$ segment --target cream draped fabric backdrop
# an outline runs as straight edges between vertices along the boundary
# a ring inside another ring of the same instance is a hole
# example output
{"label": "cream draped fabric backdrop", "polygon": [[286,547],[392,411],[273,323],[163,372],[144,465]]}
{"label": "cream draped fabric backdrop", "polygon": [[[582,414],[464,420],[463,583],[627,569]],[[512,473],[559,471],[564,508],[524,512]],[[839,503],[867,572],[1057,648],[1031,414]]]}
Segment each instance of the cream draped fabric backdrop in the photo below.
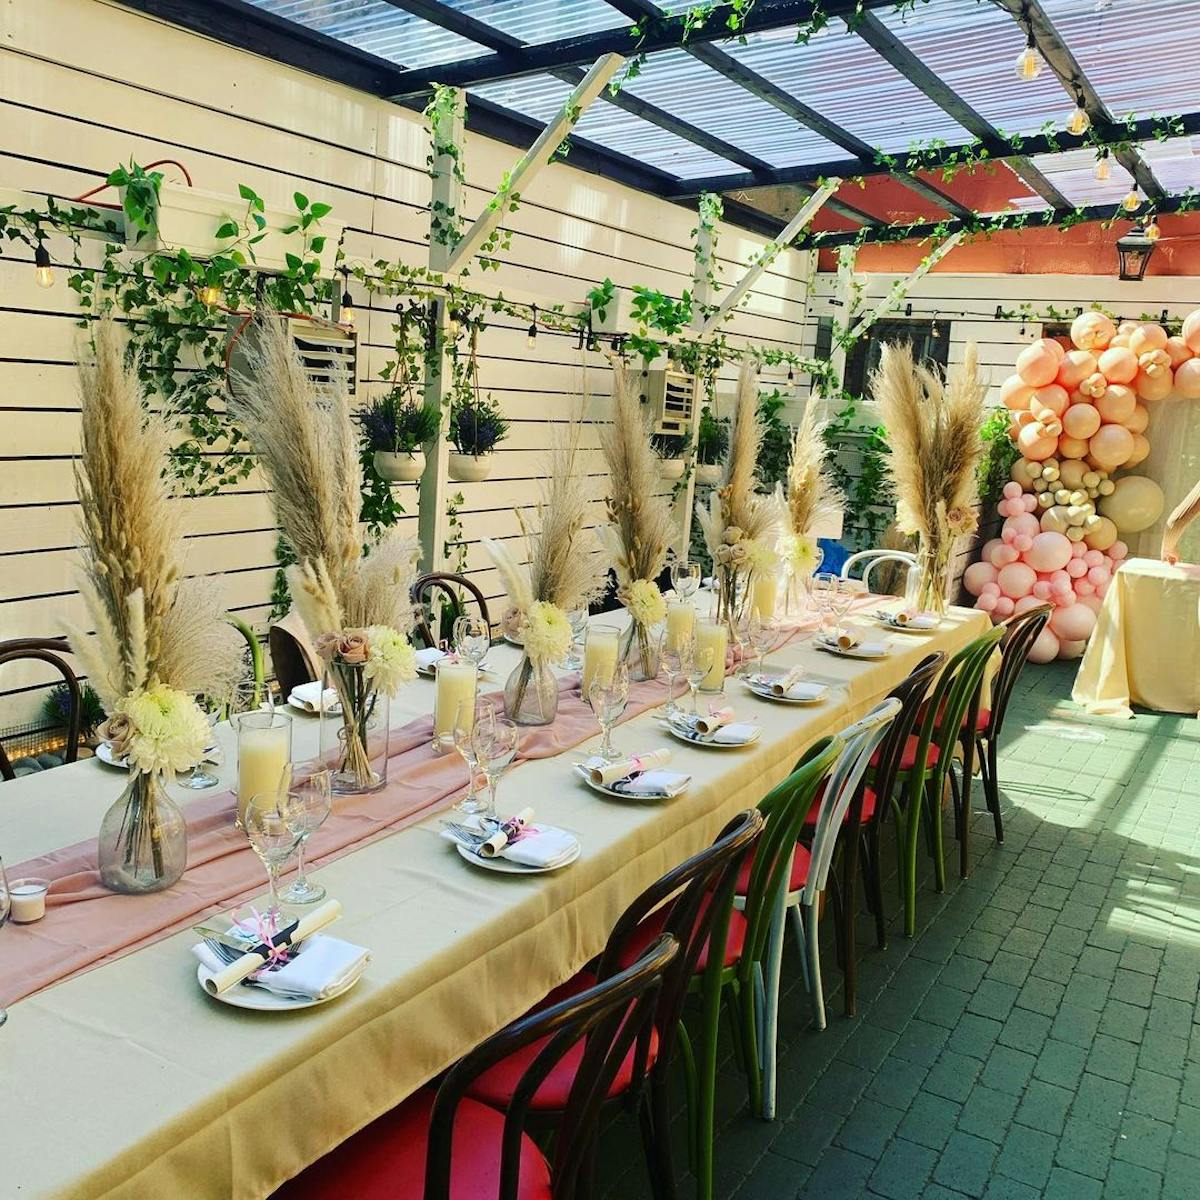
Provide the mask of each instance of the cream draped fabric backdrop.
{"label": "cream draped fabric backdrop", "polygon": [[[1152,479],[1162,487],[1165,499],[1164,510],[1159,520],[1147,530],[1126,539],[1133,556],[1158,559],[1166,518],[1200,478],[1200,402],[1175,400],[1151,404],[1151,415],[1147,435],[1151,448],[1150,456],[1134,471]],[[1200,564],[1200,519],[1189,527],[1180,544],[1181,561]]]}

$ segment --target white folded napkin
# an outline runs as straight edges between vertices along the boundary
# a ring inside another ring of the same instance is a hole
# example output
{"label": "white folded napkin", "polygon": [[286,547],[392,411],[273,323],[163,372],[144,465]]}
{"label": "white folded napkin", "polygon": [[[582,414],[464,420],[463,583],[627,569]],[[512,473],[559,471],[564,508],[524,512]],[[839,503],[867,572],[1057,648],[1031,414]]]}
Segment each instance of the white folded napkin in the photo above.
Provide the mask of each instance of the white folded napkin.
{"label": "white folded napkin", "polygon": [[761,732],[758,726],[748,722],[742,722],[722,725],[709,739],[715,743],[726,744],[743,744],[756,739]]}
{"label": "white folded napkin", "polygon": [[785,688],[780,682],[771,683],[769,677],[756,677],[750,681],[763,691],[769,691],[771,695],[782,699],[797,700],[815,700],[824,694],[827,689],[825,685],[802,680],[795,681]]}
{"label": "white folded napkin", "polygon": [[592,783],[599,786],[609,786],[627,778],[636,772],[646,772],[654,768],[662,766],[672,758],[670,749],[664,747],[612,763],[594,756],[587,759],[583,765]]}
{"label": "white folded napkin", "polygon": [[938,624],[938,618],[932,614],[924,613],[911,613],[906,610],[900,610],[893,613],[882,612],[878,614],[884,622],[901,628],[909,628],[923,630],[936,628]]}
{"label": "white folded napkin", "polygon": [[[253,982],[259,986],[272,992],[307,996],[312,999],[321,999],[362,973],[370,959],[370,952],[362,947],[328,935],[315,934],[299,944],[286,964],[278,969],[261,972]],[[193,955],[211,972],[218,975],[228,965],[202,942],[192,946]]]}
{"label": "white folded napkin", "polygon": [[312,681],[293,687],[288,699],[306,711],[315,714],[324,711],[329,712],[339,704],[337,690],[333,688],[322,689],[321,681]]}
{"label": "white folded napkin", "polygon": [[[750,676],[749,683],[758,689],[769,691],[776,696],[788,696],[794,688],[801,683],[805,672],[804,667],[796,667],[782,675],[759,673]],[[807,698],[802,691],[800,698]],[[815,685],[808,685],[809,689]]]}
{"label": "white folded napkin", "polygon": [[427,671],[431,669],[437,661],[446,656],[446,652],[436,647],[418,649],[415,653],[415,662],[418,669]]}
{"label": "white folded napkin", "polygon": [[838,650],[845,653],[850,652],[863,657],[881,657],[886,655],[888,651],[887,643],[879,642],[862,641],[857,633],[843,630],[835,636],[825,636],[818,641],[828,648]]}
{"label": "white folded napkin", "polygon": [[684,790],[690,782],[691,776],[685,773],[660,769],[645,771],[634,777],[617,780],[612,785],[612,790],[633,796],[658,797],[672,797]]}
{"label": "white folded napkin", "polygon": [[729,723],[734,718],[734,710],[728,707],[713,710],[709,713],[696,715],[692,720],[692,724],[695,731],[703,735],[712,735],[723,726]]}
{"label": "white folded napkin", "polygon": [[[481,858],[502,857],[522,865],[547,868],[557,866],[573,854],[579,843],[574,835],[562,829],[532,825],[533,809],[527,807],[505,821],[504,826],[481,845],[467,847]],[[451,829],[443,829],[442,836],[459,844],[468,844]],[[464,827],[484,830],[476,815],[462,821]],[[512,836],[515,829],[518,836]]]}

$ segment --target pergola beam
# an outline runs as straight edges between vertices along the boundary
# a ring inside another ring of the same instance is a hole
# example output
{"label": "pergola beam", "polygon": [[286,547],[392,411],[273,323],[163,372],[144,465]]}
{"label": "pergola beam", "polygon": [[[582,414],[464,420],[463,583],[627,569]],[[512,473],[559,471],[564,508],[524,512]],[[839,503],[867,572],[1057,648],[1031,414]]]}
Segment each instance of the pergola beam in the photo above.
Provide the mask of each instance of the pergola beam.
{"label": "pergola beam", "polygon": [[945,239],[906,276],[896,282],[885,297],[872,309],[856,321],[851,320],[847,328],[847,337],[852,343],[860,340],[877,321],[899,307],[914,286],[929,273],[948,254],[965,239],[965,231],[958,230]]}
{"label": "pergola beam", "polygon": [[812,195],[789,222],[776,240],[765,247],[755,262],[748,268],[715,309],[699,327],[698,334],[702,338],[710,334],[747,294],[752,286],[783,250],[791,245],[840,183],[838,179],[828,181]]}
{"label": "pergola beam", "polygon": [[505,215],[504,196],[520,193],[527,182],[536,176],[549,162],[564,139],[574,127],[582,114],[626,61],[618,54],[606,54],[591,67],[563,105],[557,117],[548,124],[512,170],[503,188],[489,203],[454,247],[445,268],[447,274],[461,270],[495,229]]}
{"label": "pergola beam", "polygon": [[483,83],[545,73],[561,67],[584,65],[609,52],[632,56],[722,40],[732,37],[729,21],[739,22],[736,36],[807,23],[814,17],[854,17],[857,12],[893,5],[896,0],[761,0],[747,10],[743,4],[723,3],[715,6],[700,27],[686,31],[687,17],[683,13],[648,22],[639,35],[629,27],[604,30],[431,67],[403,72],[392,98],[423,94],[439,83],[467,87]]}

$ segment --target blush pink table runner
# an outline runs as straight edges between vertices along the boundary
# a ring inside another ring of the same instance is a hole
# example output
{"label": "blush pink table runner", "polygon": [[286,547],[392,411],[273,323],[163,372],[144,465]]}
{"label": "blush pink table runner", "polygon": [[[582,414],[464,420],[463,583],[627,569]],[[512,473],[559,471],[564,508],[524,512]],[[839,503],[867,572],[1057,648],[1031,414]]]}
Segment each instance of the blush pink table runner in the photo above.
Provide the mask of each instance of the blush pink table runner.
{"label": "blush pink table runner", "polygon": [[[65,979],[163,939],[215,913],[235,907],[265,890],[264,868],[234,823],[236,799],[231,791],[190,803],[185,811],[188,833],[188,866],[181,880],[162,892],[140,896],[115,895],[101,885],[94,838],[17,865],[12,876],[39,876],[52,880],[44,920],[11,930],[0,986],[0,1008]],[[375,794],[335,798],[333,811],[318,833],[310,864],[320,866],[427,817],[466,789],[466,766],[456,753],[434,753],[432,717],[424,717],[391,731],[387,785]],[[552,725],[524,728],[516,762],[556,756],[597,735],[595,718],[579,694],[579,674],[559,678],[559,709]],[[623,723],[666,701],[667,686],[658,680],[633,684]],[[814,622],[784,620],[778,649]],[[488,697],[502,705],[502,692]]]}

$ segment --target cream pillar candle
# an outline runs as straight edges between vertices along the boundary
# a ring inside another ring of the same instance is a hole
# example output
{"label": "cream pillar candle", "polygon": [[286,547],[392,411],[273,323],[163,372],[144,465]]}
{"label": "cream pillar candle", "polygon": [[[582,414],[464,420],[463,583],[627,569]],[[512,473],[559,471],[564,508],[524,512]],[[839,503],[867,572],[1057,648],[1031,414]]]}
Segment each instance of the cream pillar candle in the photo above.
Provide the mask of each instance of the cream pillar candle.
{"label": "cream pillar candle", "polygon": [[666,643],[671,648],[677,648],[686,642],[692,636],[695,626],[695,610],[690,603],[682,601],[671,601],[667,606],[666,629]]}
{"label": "cream pillar candle", "polygon": [[285,769],[291,761],[291,721],[284,713],[253,712],[244,714],[238,720],[238,815],[240,821],[251,796],[275,794],[280,787]]}
{"label": "cream pillar candle", "polygon": [[777,603],[778,580],[776,574],[757,574],[754,578],[752,583],[750,604],[752,614],[757,614],[763,621],[773,619]]}
{"label": "cream pillar candle", "polygon": [[30,923],[41,919],[45,913],[46,896],[49,888],[49,880],[33,877],[14,879],[9,888],[11,907],[10,912],[11,920],[15,923]]}
{"label": "cream pillar candle", "polygon": [[620,631],[615,626],[600,625],[589,627],[585,641],[581,683],[581,694],[586,702],[593,680],[598,677],[605,681],[611,678],[618,660]]}
{"label": "cream pillar candle", "polygon": [[477,684],[477,669],[475,663],[442,659],[436,663],[436,688],[434,710],[434,736],[438,742],[452,742],[456,725],[469,729],[473,727],[475,715],[475,700]]}
{"label": "cream pillar candle", "polygon": [[702,655],[708,649],[712,649],[712,662],[706,675],[700,685],[700,690],[707,692],[719,692],[723,690],[725,674],[725,664],[727,644],[727,630],[725,624],[710,622],[699,622],[696,627],[696,643],[697,653]]}

